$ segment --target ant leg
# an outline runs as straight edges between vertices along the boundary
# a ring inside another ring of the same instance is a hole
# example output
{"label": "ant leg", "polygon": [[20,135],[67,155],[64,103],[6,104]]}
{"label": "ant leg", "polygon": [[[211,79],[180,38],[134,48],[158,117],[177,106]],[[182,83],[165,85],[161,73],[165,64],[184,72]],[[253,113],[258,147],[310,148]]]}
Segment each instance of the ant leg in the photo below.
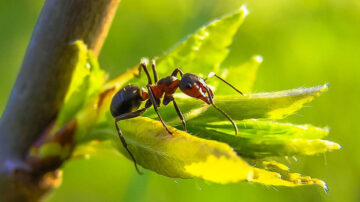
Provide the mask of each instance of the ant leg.
{"label": "ant leg", "polygon": [[175,76],[176,78],[177,74],[178,73],[179,73],[181,77],[182,77],[184,73],[183,73],[181,69],[177,68],[173,71],[172,76]]}
{"label": "ant leg", "polygon": [[135,168],[137,172],[141,175],[142,175],[142,173],[137,166],[136,160],[135,159],[133,155],[130,151],[127,146],[127,144],[123,135],[122,134],[122,133],[117,124],[117,121],[115,121],[115,125],[119,136],[122,143],[122,144],[129,154],[134,163]]}
{"label": "ant leg", "polygon": [[161,122],[169,134],[173,134],[172,133],[167,127],[165,123],[159,113],[157,108],[157,104],[153,93],[151,88],[150,87],[149,83],[147,86],[148,92],[150,96],[150,101],[151,101],[155,111],[157,114]]}
{"label": "ant leg", "polygon": [[152,62],[152,68],[155,82],[154,80],[154,82],[157,83],[158,79],[158,77],[156,67],[155,59],[153,59]]}
{"label": "ant leg", "polygon": [[208,77],[203,80],[206,81],[207,79],[212,77],[213,76],[214,76],[222,81],[228,85],[236,91],[242,95],[244,95],[241,91],[236,88],[231,84],[220,77],[213,72],[211,72],[208,76]]}
{"label": "ant leg", "polygon": [[133,74],[135,75],[134,76],[138,78],[142,77],[141,76],[142,63],[143,65],[144,63],[145,68],[148,62],[147,58],[142,58],[139,65],[137,69],[138,69],[138,72]]}
{"label": "ant leg", "polygon": [[142,173],[137,166],[137,164],[135,158],[128,148],[127,145],[126,141],[122,133],[117,124],[118,121],[133,118],[139,116],[146,111],[146,108],[143,109],[139,110],[138,110],[134,112],[123,114],[119,116],[115,117],[115,125],[120,139],[122,143],[122,144],[129,154],[134,163],[134,165],[138,173],[141,175]]}
{"label": "ant leg", "polygon": [[115,117],[115,120],[118,121],[132,118],[137,117],[144,113],[147,109],[145,108],[132,112],[123,114]]}
{"label": "ant leg", "polygon": [[137,77],[140,77],[141,75],[141,69],[143,69],[147,76],[148,80],[148,84],[152,84],[152,81],[149,73],[147,69],[147,65],[148,61],[147,59],[142,59],[142,60],[138,68],[139,69],[139,73],[134,75]]}
{"label": "ant leg", "polygon": [[182,123],[184,130],[185,131],[187,131],[185,119],[184,119],[183,115],[177,105],[174,98],[172,98],[172,101],[176,111]]}

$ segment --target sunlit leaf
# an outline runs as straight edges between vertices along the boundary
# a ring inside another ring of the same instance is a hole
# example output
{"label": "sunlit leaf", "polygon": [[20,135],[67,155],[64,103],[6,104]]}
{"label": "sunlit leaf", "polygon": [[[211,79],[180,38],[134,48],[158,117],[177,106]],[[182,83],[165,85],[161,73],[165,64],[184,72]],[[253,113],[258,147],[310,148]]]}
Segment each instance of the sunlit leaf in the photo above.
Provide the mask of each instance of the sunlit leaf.
{"label": "sunlit leaf", "polygon": [[340,149],[340,145],[330,141],[322,140],[328,133],[328,128],[320,128],[309,125],[295,125],[287,123],[279,123],[268,121],[251,119],[251,120],[236,121],[239,131],[237,135],[234,134],[233,126],[228,122],[204,122],[203,124],[191,125],[187,128],[190,132],[199,137],[207,139],[215,140],[229,144],[238,154],[244,157],[255,158],[261,158],[269,156],[282,156],[305,155],[312,155],[329,151]]}
{"label": "sunlit leaf", "polygon": [[[253,56],[250,60],[245,63],[238,66],[232,66],[228,68],[224,68],[223,72],[220,76],[228,82],[234,85],[238,89],[242,92],[246,94],[250,92],[254,84],[256,78],[256,74],[259,67],[263,60],[261,56]],[[233,95],[237,93],[234,90],[224,83],[220,81],[218,81],[215,90],[214,88],[214,93],[217,95]],[[213,80],[217,81],[215,77],[214,79],[210,79],[206,82],[212,84]]]}
{"label": "sunlit leaf", "polygon": [[[180,178],[198,178],[212,182],[224,184],[232,182],[249,181],[270,185],[292,186],[316,184],[324,187],[325,183],[320,180],[303,177],[299,174],[289,172],[289,170],[283,170],[279,171],[254,167],[250,165],[243,159],[235,153],[231,147],[218,141],[207,140],[193,136],[181,131],[171,128],[173,135],[169,135],[158,121],[142,117],[132,119],[119,122],[119,126],[124,134],[130,150],[134,155],[141,166],[166,176]],[[116,146],[125,156],[129,157],[127,152],[120,143],[111,117],[109,117],[110,120],[101,123],[91,134],[93,136],[112,140]],[[75,152],[76,156],[86,156],[94,152],[90,147],[84,146]],[[290,177],[286,178],[282,177],[285,173]],[[142,125],[135,130],[133,126],[138,126]]]}
{"label": "sunlit leaf", "polygon": [[105,72],[101,69],[99,64],[97,58],[95,58],[92,52],[93,51],[88,51],[87,54],[87,62],[88,62],[86,66],[89,70],[90,71],[89,78],[89,87],[87,90],[87,97],[88,99],[98,94],[103,87],[104,86],[105,78],[106,77]]}
{"label": "sunlit leaf", "polygon": [[87,63],[87,54],[88,50],[86,45],[81,41],[75,41],[70,45],[72,48],[77,50],[77,59],[75,63],[76,65],[74,69],[69,89],[66,95],[65,99],[64,104],[58,116],[57,121],[57,128],[61,127],[65,123],[75,116],[76,112],[82,107],[84,103],[86,98],[87,90],[89,88],[89,84],[88,79],[89,71],[86,67]]}
{"label": "sunlit leaf", "polygon": [[[237,95],[229,96],[217,96],[214,98],[216,105],[230,115],[233,119],[238,120],[253,118],[259,118],[280,119],[292,114],[302,108],[304,104],[308,103],[318,96],[329,89],[327,85],[325,85],[308,88],[302,88],[282,91],[265,93],[250,94],[246,96]],[[219,112],[210,107],[204,113],[200,113],[199,115],[194,117],[191,121],[194,122],[201,122],[204,120],[211,122],[225,120],[225,117],[219,116]],[[185,98],[181,101],[185,103]]]}
{"label": "sunlit leaf", "polygon": [[[316,184],[326,189],[326,185],[323,181],[296,173],[291,173],[285,165],[272,161],[263,159],[263,157],[300,155],[310,155],[338,149],[340,145],[321,139],[328,134],[328,130],[307,125],[296,125],[272,122],[264,119],[280,119],[297,111],[314,98],[327,90],[327,85],[276,92],[250,94],[253,85],[258,67],[262,61],[261,56],[255,56],[244,64],[227,68],[224,73],[218,68],[229,52],[227,48],[232,43],[232,39],[247,13],[245,6],[235,12],[203,27],[165,55],[157,59],[159,76],[169,75],[176,67],[180,67],[184,71],[206,76],[210,71],[214,71],[238,88],[246,93],[244,97],[237,94],[230,87],[219,81],[208,79],[207,82],[217,87],[214,99],[216,105],[230,115],[239,128],[239,134],[235,137],[233,126],[218,111],[198,100],[176,93],[175,98],[188,124],[189,133],[177,129],[182,129],[177,113],[171,105],[159,108],[160,113],[174,134],[168,134],[151,107],[143,116],[118,122],[129,148],[140,166],[166,176],[180,178],[195,178],[222,184],[241,181],[258,182],[266,185],[295,186]],[[80,70],[75,71],[72,86],[63,109],[60,113],[59,119],[64,121],[75,117],[78,124],[76,135],[76,142],[79,146],[72,158],[82,158],[97,152],[93,149],[104,150],[99,145],[110,143],[129,159],[129,155],[121,143],[116,130],[114,120],[109,111],[109,107],[112,97],[118,90],[129,82],[136,83],[146,82],[145,78],[133,78],[139,73],[137,66],[116,79],[103,85],[104,75],[95,59],[82,43],[78,42],[74,44],[79,48],[79,59],[77,65]],[[57,152],[55,147],[48,152]]]}
{"label": "sunlit leaf", "polygon": [[[269,185],[292,186],[318,184],[325,189],[326,185],[323,181],[302,176],[296,173],[290,173],[286,166],[278,163],[272,163],[283,169],[276,170],[263,167],[251,166],[235,152],[244,152],[244,156],[251,157],[260,156],[267,152],[273,155],[283,155],[282,151],[289,155],[290,151],[280,147],[271,145],[271,139],[278,141],[279,145],[288,143],[295,139],[310,140],[327,136],[327,130],[308,126],[296,126],[292,125],[250,120],[238,122],[239,136],[233,136],[233,130],[228,123],[209,122],[199,128],[190,125],[190,130],[193,130],[195,135],[204,135],[211,140],[196,137],[170,127],[174,134],[169,135],[160,122],[144,117],[140,117],[131,119],[120,121],[119,126],[125,136],[129,149],[134,155],[139,165],[163,175],[171,177],[186,178],[198,178],[217,183],[226,183],[242,181],[251,181]],[[114,124],[114,119],[107,110],[103,115],[96,126],[79,143],[94,140],[111,140],[124,155],[130,157],[119,141]],[[289,105],[300,100],[319,93],[322,88],[315,88],[287,91],[277,93],[254,95],[254,99],[262,100],[278,98]],[[309,147],[302,149],[303,144],[293,150],[291,154],[298,154],[307,151]],[[112,96],[113,92],[106,96],[104,106],[108,106]],[[86,151],[76,153],[86,156]],[[252,107],[265,105],[250,105],[249,112]],[[315,153],[324,151],[308,150]],[[243,143],[243,148],[235,143]],[[240,99],[249,100],[253,99],[244,97]],[[246,142],[246,138],[252,140]],[[258,150],[257,146],[263,147]],[[289,96],[287,100],[283,98]]]}
{"label": "sunlit leaf", "polygon": [[[232,119],[237,120],[256,118],[280,119],[292,114],[302,108],[304,104],[311,102],[316,97],[328,90],[328,85],[322,85],[309,88],[303,88],[274,92],[250,94],[243,96],[235,94],[235,95],[215,96],[214,100],[217,106],[229,114]],[[202,101],[192,98],[182,94],[177,94],[175,97],[176,101],[184,115],[189,125],[195,125],[204,122],[214,122],[228,120],[216,110],[209,105],[207,105]],[[160,113],[169,124],[174,126],[181,125],[181,123],[172,105],[160,107],[159,109]],[[155,119],[157,116],[152,109],[150,110],[143,115]]]}
{"label": "sunlit leaf", "polygon": [[232,43],[232,39],[248,12],[246,7],[244,6],[231,14],[220,19],[216,20],[201,28],[198,31],[191,35],[184,41],[179,44],[169,52],[158,59],[158,71],[161,76],[169,75],[175,68],[180,67],[185,72],[189,72],[206,75],[211,71],[219,71],[219,66],[229,53],[228,46]]}
{"label": "sunlit leaf", "polygon": [[86,44],[82,43],[84,42],[79,40],[70,44],[71,48],[75,49],[77,54],[75,57],[76,59],[74,62],[75,66],[76,65],[73,72],[71,81],[68,92],[67,93],[65,99],[65,103],[68,103],[71,96],[81,87],[82,83],[84,83],[84,79],[88,76],[89,72],[88,68],[86,68],[87,62],[87,58],[88,50]]}
{"label": "sunlit leaf", "polygon": [[77,57],[76,66],[73,73],[71,83],[65,99],[64,105],[61,110],[58,116],[55,129],[57,129],[75,117],[76,115],[90,98],[98,94],[102,87],[105,80],[105,73],[101,70],[97,61],[93,56],[91,52],[87,48],[86,44],[82,43],[84,42],[79,40],[71,44],[72,48],[77,49]]}
{"label": "sunlit leaf", "polygon": [[280,163],[273,161],[265,161],[259,160],[254,162],[257,168],[255,170],[255,175],[256,177],[249,181],[257,182],[266,185],[284,186],[288,186],[313,185],[317,185],[323,188],[326,193],[328,190],[327,184],[323,181],[316,178],[312,178],[308,176],[303,176],[298,173],[291,173],[288,167]]}

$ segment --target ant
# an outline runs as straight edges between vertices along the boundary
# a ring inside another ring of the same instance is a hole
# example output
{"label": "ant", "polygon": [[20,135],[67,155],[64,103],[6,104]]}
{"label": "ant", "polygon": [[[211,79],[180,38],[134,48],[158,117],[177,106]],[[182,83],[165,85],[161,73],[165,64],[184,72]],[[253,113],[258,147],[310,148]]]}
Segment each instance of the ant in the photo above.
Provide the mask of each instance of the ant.
{"label": "ant", "polygon": [[[157,74],[155,60],[152,60],[152,69],[155,81],[154,85],[147,69],[147,60],[142,60],[139,66],[139,73],[135,76],[140,76],[142,68],[146,74],[149,83],[146,85],[147,93],[145,88],[140,89],[137,85],[130,84],[119,90],[112,99],[110,107],[110,111],[115,120],[115,125],[122,144],[129,154],[134,163],[136,169],[139,174],[143,174],[138,169],[136,161],[134,157],[128,148],[124,137],[117,124],[118,121],[137,117],[144,113],[149,107],[153,106],[155,111],[164,127],[169,134],[173,134],[166,125],[158,111],[158,107],[160,107],[160,99],[163,98],[162,104],[165,106],[172,102],[177,113],[182,123],[184,130],[187,131],[184,117],[174,99],[173,95],[178,87],[184,93],[191,97],[199,99],[212,106],[226,117],[233,125],[236,135],[238,131],[236,124],[233,121],[230,116],[216,106],[213,100],[214,95],[212,91],[205,82],[210,77],[214,76],[221,80],[242,95],[244,94],[232,85],[214,73],[209,74],[208,78],[203,79],[198,76],[191,73],[184,73],[178,68],[175,69],[171,75],[159,80]],[[144,108],[139,109],[142,101],[146,101]],[[179,73],[181,77],[180,81],[177,77]]]}

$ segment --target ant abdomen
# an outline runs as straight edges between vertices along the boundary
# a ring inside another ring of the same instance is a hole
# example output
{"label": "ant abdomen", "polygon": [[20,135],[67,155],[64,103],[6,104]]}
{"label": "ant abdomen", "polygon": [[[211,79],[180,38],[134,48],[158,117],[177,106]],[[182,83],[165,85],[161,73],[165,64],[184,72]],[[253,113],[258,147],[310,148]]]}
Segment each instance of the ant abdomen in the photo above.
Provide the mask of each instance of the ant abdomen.
{"label": "ant abdomen", "polygon": [[141,104],[142,100],[143,101],[139,87],[135,85],[131,84],[126,86],[117,92],[114,96],[111,103],[110,107],[110,111],[113,117],[114,117],[137,110]]}

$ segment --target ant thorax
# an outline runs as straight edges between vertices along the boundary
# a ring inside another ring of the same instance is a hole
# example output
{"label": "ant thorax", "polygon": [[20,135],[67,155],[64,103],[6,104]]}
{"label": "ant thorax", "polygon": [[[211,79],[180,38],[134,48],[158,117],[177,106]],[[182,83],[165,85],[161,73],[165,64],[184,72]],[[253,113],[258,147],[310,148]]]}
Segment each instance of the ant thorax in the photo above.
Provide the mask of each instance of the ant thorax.
{"label": "ant thorax", "polygon": [[[165,93],[165,98],[174,94],[178,87],[180,82],[178,78],[174,76],[168,76],[164,78],[159,80],[153,87],[152,85],[152,89],[155,90],[154,92],[154,96],[158,98],[161,98]],[[156,90],[158,92],[155,92]]]}

